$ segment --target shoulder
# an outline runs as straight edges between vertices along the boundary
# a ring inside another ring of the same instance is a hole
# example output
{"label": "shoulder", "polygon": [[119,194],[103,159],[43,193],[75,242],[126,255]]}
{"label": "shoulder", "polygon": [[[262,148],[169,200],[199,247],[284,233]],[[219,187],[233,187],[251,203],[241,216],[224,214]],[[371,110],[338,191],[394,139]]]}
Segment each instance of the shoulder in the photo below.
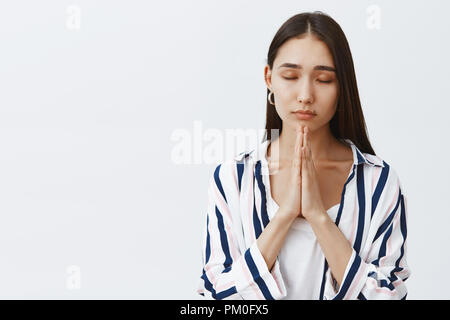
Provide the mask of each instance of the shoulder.
{"label": "shoulder", "polygon": [[392,164],[381,157],[377,155],[367,154],[369,153],[363,153],[364,156],[369,164],[368,167],[372,167],[378,169],[376,170],[380,177],[384,177],[390,185],[396,186],[400,186],[400,179],[399,174],[396,168]]}
{"label": "shoulder", "polygon": [[404,195],[404,191],[402,187],[400,176],[397,169],[389,162],[380,156],[361,152],[359,149],[355,148],[356,152],[360,154],[357,155],[357,162],[363,171],[357,173],[361,175],[357,184],[364,183],[364,189],[366,193],[371,193],[373,203],[384,202],[390,205],[395,202]]}
{"label": "shoulder", "polygon": [[363,153],[364,156],[370,164],[373,164],[380,167],[385,167],[383,166],[389,165],[384,159],[377,155],[373,155],[368,153]]}
{"label": "shoulder", "polygon": [[211,174],[210,175],[210,184],[214,183],[219,189],[222,189],[224,194],[237,190],[240,192],[243,181],[253,173],[253,168],[252,163],[256,162],[253,156],[255,149],[251,149],[238,154],[213,165]]}
{"label": "shoulder", "polygon": [[401,183],[399,174],[397,169],[390,163],[378,156],[368,155],[367,154],[368,160],[378,161],[383,166],[373,166],[364,164],[364,167],[376,168],[372,172],[372,174],[367,177],[368,187],[367,189],[371,190],[372,203],[374,215],[380,219],[380,223],[385,221],[387,214],[398,212],[398,208],[404,203],[406,195]]}
{"label": "shoulder", "polygon": [[367,154],[369,153],[363,153],[363,154],[367,161],[365,167],[374,169],[373,173],[378,183],[381,180],[385,180],[387,185],[391,187],[396,187],[394,188],[400,187],[400,178],[397,170],[392,164],[381,157],[377,155]]}

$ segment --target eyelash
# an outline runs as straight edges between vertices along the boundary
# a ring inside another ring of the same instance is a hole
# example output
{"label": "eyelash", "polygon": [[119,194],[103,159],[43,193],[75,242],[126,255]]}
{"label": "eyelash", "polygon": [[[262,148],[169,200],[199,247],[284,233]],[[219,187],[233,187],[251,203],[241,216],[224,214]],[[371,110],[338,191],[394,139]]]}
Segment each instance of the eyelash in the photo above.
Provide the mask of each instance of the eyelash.
{"label": "eyelash", "polygon": [[[331,80],[325,81],[318,80],[318,82],[325,83],[331,83],[332,81]],[[289,78],[283,77],[284,79],[289,80],[294,80],[298,78],[293,77],[295,78]]]}

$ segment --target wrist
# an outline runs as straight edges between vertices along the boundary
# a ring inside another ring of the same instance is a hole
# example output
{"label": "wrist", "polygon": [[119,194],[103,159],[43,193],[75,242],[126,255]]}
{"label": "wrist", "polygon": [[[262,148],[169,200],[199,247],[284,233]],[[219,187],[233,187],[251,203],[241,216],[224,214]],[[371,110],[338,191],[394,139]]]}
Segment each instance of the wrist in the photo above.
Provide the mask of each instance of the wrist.
{"label": "wrist", "polygon": [[312,225],[321,225],[325,224],[329,222],[330,218],[326,212],[324,211],[317,211],[305,216],[305,219]]}
{"label": "wrist", "polygon": [[282,207],[280,207],[277,212],[275,216],[278,219],[284,223],[292,223],[296,217],[296,215]]}

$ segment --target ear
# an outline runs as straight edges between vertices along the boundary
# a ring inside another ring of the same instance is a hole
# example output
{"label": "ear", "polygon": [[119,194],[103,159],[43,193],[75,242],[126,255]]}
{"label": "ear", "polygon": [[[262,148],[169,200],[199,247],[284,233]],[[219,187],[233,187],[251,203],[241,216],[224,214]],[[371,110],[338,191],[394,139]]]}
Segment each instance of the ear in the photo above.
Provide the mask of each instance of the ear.
{"label": "ear", "polygon": [[271,78],[272,72],[269,65],[266,65],[264,69],[264,77],[266,85],[270,91],[272,91],[272,87]]}

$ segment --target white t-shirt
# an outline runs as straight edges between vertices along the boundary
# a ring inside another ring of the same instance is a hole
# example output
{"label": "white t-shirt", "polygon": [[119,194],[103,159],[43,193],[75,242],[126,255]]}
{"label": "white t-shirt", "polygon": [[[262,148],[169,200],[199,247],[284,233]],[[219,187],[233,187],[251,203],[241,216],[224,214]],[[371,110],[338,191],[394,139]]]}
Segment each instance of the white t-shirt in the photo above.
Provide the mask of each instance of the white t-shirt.
{"label": "white t-shirt", "polygon": [[[287,292],[287,296],[282,299],[288,300],[309,300],[316,299],[320,294],[320,285],[323,274],[323,270],[317,266],[323,266],[324,255],[322,250],[310,224],[305,218],[295,218],[287,234],[282,247],[279,252],[278,257],[280,264],[280,270],[283,276]],[[267,194],[267,205],[270,216],[274,216],[279,207],[276,202],[272,199],[269,186]],[[339,203],[326,211],[334,222],[339,208]],[[265,185],[270,186],[270,182]]]}

